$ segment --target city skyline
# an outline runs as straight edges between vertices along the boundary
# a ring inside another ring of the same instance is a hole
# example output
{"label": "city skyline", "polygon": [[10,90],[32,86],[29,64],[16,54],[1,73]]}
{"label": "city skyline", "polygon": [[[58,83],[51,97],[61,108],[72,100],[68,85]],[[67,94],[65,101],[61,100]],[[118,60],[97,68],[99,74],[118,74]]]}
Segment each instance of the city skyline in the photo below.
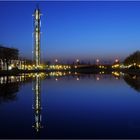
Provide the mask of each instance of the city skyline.
{"label": "city skyline", "polygon": [[39,8],[40,8],[43,15],[41,18],[42,23],[41,24],[41,52],[42,58],[48,60],[57,58],[69,60],[78,58],[83,60],[90,59],[90,60],[98,58],[124,58],[140,48],[140,7],[140,1],[130,2],[120,2],[122,1],[115,2],[111,1],[107,2],[96,1],[84,2],[86,1],[80,2],[70,1],[72,2],[63,1],[59,2],[55,1],[49,2],[50,1],[34,2],[33,1],[27,2],[8,2],[0,1],[0,16],[1,20],[0,25],[0,44],[2,44],[10,47],[12,46],[20,50],[21,56],[25,56],[31,58],[32,53],[33,49],[33,19],[32,15],[37,4],[39,4]]}

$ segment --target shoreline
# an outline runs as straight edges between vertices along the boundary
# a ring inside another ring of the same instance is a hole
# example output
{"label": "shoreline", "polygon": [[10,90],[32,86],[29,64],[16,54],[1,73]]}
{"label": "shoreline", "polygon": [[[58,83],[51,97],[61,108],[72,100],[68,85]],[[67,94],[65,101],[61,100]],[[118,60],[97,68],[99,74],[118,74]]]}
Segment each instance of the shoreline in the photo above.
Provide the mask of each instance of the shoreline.
{"label": "shoreline", "polygon": [[100,72],[104,72],[101,74],[111,74],[113,72],[120,72],[128,74],[136,75],[140,75],[140,69],[96,69],[90,68],[86,68],[84,69],[77,69],[61,70],[47,70],[49,69],[43,70],[8,70],[10,71],[4,70],[0,71],[0,76],[12,76],[12,75],[14,76],[22,74],[35,73],[42,73],[40,72],[44,73],[57,72],[59,71],[60,72],[69,72],[74,73],[76,72],[80,74],[80,73],[83,74],[100,74]]}

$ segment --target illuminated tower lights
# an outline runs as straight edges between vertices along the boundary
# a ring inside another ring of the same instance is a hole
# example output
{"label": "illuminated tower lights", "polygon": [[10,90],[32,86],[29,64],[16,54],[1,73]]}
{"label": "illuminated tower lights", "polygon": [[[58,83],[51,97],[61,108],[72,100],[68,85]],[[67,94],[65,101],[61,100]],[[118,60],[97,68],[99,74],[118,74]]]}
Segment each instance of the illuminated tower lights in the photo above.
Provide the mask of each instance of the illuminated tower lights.
{"label": "illuminated tower lights", "polygon": [[33,17],[34,15],[34,63],[37,68],[40,64],[40,56],[41,58],[40,54],[41,56],[40,51],[40,36],[41,22],[40,18],[42,14],[41,13],[39,7],[38,9],[38,5],[34,12]]}

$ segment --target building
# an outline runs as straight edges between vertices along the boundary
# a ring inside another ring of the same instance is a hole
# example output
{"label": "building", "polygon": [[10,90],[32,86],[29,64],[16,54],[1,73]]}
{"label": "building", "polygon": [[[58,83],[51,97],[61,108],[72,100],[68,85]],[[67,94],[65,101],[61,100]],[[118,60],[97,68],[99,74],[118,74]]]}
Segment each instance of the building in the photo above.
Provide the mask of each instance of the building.
{"label": "building", "polygon": [[18,65],[19,51],[19,50],[14,48],[10,48],[0,45],[0,69],[3,70],[8,70],[10,65],[14,65],[17,66]]}

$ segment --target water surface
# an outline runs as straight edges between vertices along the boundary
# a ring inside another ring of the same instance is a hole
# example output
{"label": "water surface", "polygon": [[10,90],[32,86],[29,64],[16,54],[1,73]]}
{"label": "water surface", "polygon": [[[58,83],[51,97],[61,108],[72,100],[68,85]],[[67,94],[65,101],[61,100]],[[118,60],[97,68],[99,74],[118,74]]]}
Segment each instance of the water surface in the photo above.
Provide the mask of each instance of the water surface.
{"label": "water surface", "polygon": [[0,77],[0,138],[140,138],[140,83],[140,76],[132,75],[128,75],[120,73],[104,74],[71,74],[56,72],[57,73],[42,74],[31,74],[18,76]]}

